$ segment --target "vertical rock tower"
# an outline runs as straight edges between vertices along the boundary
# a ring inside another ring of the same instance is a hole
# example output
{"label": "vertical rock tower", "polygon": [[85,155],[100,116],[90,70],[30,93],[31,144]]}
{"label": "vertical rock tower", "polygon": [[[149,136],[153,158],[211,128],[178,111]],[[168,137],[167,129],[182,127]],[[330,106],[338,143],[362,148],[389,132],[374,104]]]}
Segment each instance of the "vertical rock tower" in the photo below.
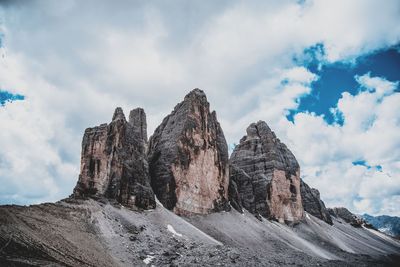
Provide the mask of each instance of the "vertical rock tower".
{"label": "vertical rock tower", "polygon": [[300,170],[298,162],[290,151],[275,135],[264,121],[260,121],[250,125],[247,129],[247,135],[242,138],[234,150],[231,156],[230,179],[230,200],[234,207],[239,210],[243,207],[257,216],[262,216],[266,218],[275,219],[281,222],[296,222],[303,218],[303,210],[300,191]]}
{"label": "vertical rock tower", "polygon": [[180,215],[199,214],[204,214],[225,209],[228,205],[227,199],[229,178],[228,153],[227,144],[222,130],[217,120],[215,112],[210,112],[209,105],[205,93],[199,89],[195,89],[185,96],[184,100],[175,107],[171,114],[166,117],[150,139],[149,146],[149,159],[151,182],[152,187],[160,202],[167,208]]}
{"label": "vertical rock tower", "polygon": [[155,198],[150,186],[149,172],[146,151],[147,144],[146,121],[146,117],[142,108],[132,109],[128,123],[121,108],[117,108],[114,113],[111,124],[105,124],[92,128],[86,129],[82,142],[81,165],[81,169],[78,182],[72,194],[76,197],[82,197],[89,196],[104,197],[115,199],[122,204],[146,209],[155,207]]}

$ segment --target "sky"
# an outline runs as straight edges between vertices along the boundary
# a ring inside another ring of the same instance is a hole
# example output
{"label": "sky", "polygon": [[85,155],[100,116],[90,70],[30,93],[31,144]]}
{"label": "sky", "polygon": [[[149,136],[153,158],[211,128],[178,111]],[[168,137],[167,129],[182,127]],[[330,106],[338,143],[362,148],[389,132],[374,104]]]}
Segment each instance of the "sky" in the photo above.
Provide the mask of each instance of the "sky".
{"label": "sky", "polygon": [[162,1],[17,1],[2,1],[0,7],[0,204],[30,204],[59,200],[71,194],[79,174],[81,140],[85,129],[111,120],[114,108],[121,106],[127,114],[132,108],[143,107],[147,115],[150,134],[192,88],[202,88],[206,93],[212,109],[216,111],[230,148],[238,143],[250,123],[264,119],[295,155],[301,166],[301,176],[309,185],[318,189],[327,206],[344,206],[357,213],[400,215],[400,45],[400,4],[399,0],[265,1]]}

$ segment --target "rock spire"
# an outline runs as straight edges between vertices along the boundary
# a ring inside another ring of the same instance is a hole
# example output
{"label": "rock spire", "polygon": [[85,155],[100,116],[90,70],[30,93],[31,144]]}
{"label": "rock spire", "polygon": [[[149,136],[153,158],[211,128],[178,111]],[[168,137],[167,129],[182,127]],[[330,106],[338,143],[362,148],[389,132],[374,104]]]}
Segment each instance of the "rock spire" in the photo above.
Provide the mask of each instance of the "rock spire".
{"label": "rock spire", "polygon": [[136,109],[131,111],[129,121],[127,121],[121,108],[116,108],[112,120],[111,124],[103,124],[93,128],[89,128],[85,131],[82,143],[81,164],[81,169],[78,182],[73,193],[73,197],[104,197],[116,200],[124,205],[146,209],[155,207],[155,199],[150,185],[149,172],[146,151],[147,136],[146,131],[146,118],[143,109]]}

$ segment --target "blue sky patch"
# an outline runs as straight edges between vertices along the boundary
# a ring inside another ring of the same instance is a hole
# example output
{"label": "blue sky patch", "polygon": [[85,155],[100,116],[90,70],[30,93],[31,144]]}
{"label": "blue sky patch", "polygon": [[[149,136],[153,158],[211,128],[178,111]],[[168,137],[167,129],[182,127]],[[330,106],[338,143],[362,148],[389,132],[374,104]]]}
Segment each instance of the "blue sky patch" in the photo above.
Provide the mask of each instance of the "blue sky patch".
{"label": "blue sky patch", "polygon": [[372,166],[368,164],[365,160],[356,160],[358,161],[354,161],[351,163],[355,166],[363,166],[367,168],[367,169],[371,169],[372,168],[376,170],[377,171],[382,172],[382,166],[380,165]]}
{"label": "blue sky patch", "polygon": [[11,102],[19,100],[24,100],[25,98],[25,96],[18,94],[13,94],[9,92],[4,90],[0,90],[0,106],[4,106],[7,102]]}
{"label": "blue sky patch", "polygon": [[368,168],[369,170],[371,167],[371,166],[367,164],[365,160],[356,160],[358,161],[354,161],[351,163],[355,166],[364,166]]}
{"label": "blue sky patch", "polygon": [[[312,72],[318,75],[320,78],[312,84],[312,92],[299,100],[300,102],[298,109],[294,110],[290,110],[290,112],[287,116],[288,120],[293,121],[295,114],[302,112],[312,112],[318,115],[323,115],[326,122],[330,124],[338,123],[343,126],[343,118],[332,112],[343,92],[348,92],[353,95],[359,93],[360,87],[354,76],[361,76],[369,72],[371,76],[385,77],[388,81],[396,81],[400,80],[400,44],[384,50],[379,50],[374,53],[357,58],[355,63],[342,63],[326,64],[323,62],[324,50],[323,44],[317,44],[305,50],[302,56],[294,59],[295,61],[304,65]],[[399,88],[395,91],[399,92]]]}

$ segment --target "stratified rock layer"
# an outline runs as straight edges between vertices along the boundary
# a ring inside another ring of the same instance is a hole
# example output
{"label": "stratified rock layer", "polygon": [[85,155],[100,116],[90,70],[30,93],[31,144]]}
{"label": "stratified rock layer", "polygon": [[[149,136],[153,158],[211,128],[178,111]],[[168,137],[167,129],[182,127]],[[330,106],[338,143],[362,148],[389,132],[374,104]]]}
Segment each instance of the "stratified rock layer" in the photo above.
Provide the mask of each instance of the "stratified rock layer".
{"label": "stratified rock layer", "polygon": [[286,146],[278,139],[265,122],[260,121],[250,125],[247,129],[247,135],[242,138],[232,153],[230,161],[231,165],[230,170],[230,189],[234,191],[236,187],[237,193],[230,191],[230,200],[234,207],[240,205],[257,216],[262,216],[266,218],[275,219],[282,222],[295,222],[300,220],[303,216],[303,210],[300,191],[300,174],[299,165],[294,156]]}
{"label": "stratified rock layer", "polygon": [[73,194],[76,197],[92,196],[109,198],[114,199],[123,204],[129,206],[135,206],[141,208],[155,208],[155,202],[154,193],[151,191],[146,151],[147,136],[146,131],[146,119],[144,111],[140,108],[131,111],[130,116],[130,120],[128,123],[121,108],[116,108],[112,121],[109,125],[103,124],[97,127],[86,129],[83,139],[82,145],[81,162],[81,170],[78,181]]}
{"label": "stratified rock layer", "polygon": [[167,208],[178,214],[204,214],[225,209],[227,205],[227,199],[229,178],[228,169],[228,153],[227,144],[222,130],[217,120],[215,112],[210,113],[209,104],[203,91],[194,88],[174,109],[171,114],[166,117],[150,139],[149,146],[149,159],[151,182],[152,187],[160,202]]}
{"label": "stratified rock layer", "polygon": [[302,179],[301,181],[300,188],[303,207],[305,211],[329,224],[333,224],[331,217],[328,211],[325,206],[324,202],[320,199],[320,194],[318,190],[314,188],[310,188]]}

